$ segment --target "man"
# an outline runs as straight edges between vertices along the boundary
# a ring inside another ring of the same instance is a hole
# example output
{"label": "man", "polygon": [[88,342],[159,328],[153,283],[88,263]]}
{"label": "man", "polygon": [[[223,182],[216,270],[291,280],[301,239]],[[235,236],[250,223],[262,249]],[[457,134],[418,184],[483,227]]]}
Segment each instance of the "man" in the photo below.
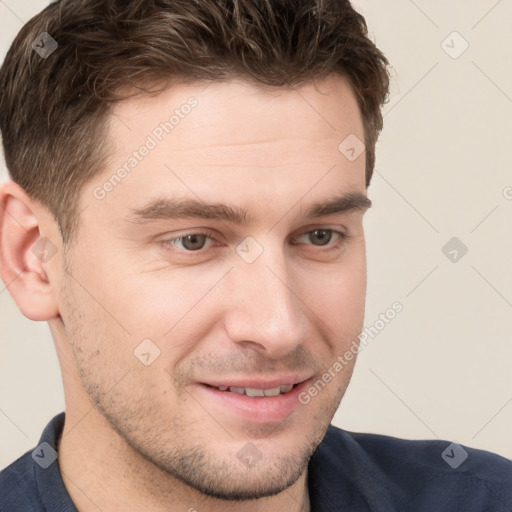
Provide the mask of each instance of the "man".
{"label": "man", "polygon": [[506,511],[512,506],[511,463],[496,455],[461,447],[468,459],[453,469],[440,456],[447,443],[405,441],[382,436],[348,433],[329,425],[349,383],[356,357],[345,357],[362,329],[366,281],[363,215],[370,203],[366,193],[375,163],[375,143],[382,126],[381,107],[388,94],[387,60],[367,37],[365,21],[346,1],[316,1],[64,0],[52,4],[23,27],[7,55],[0,74],[0,117],[6,161],[12,180],[3,185],[0,196],[1,277],[24,316],[49,323],[62,370],[67,410],[49,423],[37,447],[9,466],[0,476],[0,511],[23,511],[355,511]]}

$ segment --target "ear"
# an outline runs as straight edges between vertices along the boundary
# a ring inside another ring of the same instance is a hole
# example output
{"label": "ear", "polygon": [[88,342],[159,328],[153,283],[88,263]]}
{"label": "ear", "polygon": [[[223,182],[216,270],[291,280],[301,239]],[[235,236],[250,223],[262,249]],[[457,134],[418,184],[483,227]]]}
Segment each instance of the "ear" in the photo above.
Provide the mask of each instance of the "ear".
{"label": "ear", "polygon": [[0,185],[0,277],[22,313],[28,318],[35,321],[45,321],[58,316],[57,302],[53,294],[55,289],[48,277],[46,269],[49,265],[56,264],[56,255],[59,251],[60,241],[48,225],[50,216],[39,203],[31,199],[21,187],[11,180]]}

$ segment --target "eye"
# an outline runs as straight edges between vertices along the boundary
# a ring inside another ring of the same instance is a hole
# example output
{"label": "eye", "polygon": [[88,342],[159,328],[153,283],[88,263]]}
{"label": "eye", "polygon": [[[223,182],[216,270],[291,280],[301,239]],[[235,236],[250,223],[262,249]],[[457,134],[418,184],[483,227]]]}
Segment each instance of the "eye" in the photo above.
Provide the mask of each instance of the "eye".
{"label": "eye", "polygon": [[[161,243],[168,249],[172,250],[177,249],[179,251],[187,253],[198,253],[210,247],[215,242],[212,234],[208,232],[197,232],[181,235],[181,236],[165,240]],[[319,247],[327,247],[326,250],[335,249],[340,245],[335,242],[340,242],[348,238],[347,234],[331,229],[316,229],[304,233],[291,240],[292,245],[304,244]]]}
{"label": "eye", "polygon": [[312,245],[321,247],[329,245],[334,246],[335,244],[329,243],[334,239],[339,240],[344,240],[348,237],[346,234],[335,230],[329,229],[315,229],[315,230],[307,232],[301,235],[297,239],[293,239],[292,244],[301,243],[296,241],[298,240],[306,238],[307,241],[302,243],[309,243]]}
{"label": "eye", "polygon": [[188,252],[200,251],[206,247],[208,240],[211,244],[213,238],[207,233],[192,233],[164,241],[164,244],[174,246],[180,249],[182,249]]}

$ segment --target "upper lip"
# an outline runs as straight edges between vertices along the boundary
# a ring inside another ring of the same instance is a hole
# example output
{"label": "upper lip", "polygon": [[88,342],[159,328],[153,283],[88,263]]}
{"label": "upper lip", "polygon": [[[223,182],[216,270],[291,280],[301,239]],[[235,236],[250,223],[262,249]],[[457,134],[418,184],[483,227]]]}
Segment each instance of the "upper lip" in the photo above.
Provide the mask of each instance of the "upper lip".
{"label": "upper lip", "polygon": [[273,375],[271,378],[253,377],[246,377],[242,378],[238,377],[226,377],[200,382],[214,387],[222,386],[244,388],[261,389],[271,389],[280,386],[298,384],[312,377],[312,374],[291,374],[286,374]]}

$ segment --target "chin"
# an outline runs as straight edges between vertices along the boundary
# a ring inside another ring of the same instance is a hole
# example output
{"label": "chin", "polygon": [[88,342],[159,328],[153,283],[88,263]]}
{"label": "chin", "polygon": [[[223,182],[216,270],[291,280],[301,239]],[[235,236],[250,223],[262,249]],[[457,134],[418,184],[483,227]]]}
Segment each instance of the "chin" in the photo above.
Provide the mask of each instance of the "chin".
{"label": "chin", "polygon": [[281,458],[265,463],[263,458],[259,460],[252,466],[248,467],[238,461],[227,466],[222,471],[218,468],[207,469],[207,465],[194,462],[182,465],[178,473],[173,470],[173,476],[203,494],[220,500],[233,501],[247,501],[274,496],[284,491],[296,482],[306,470],[309,459],[309,455],[298,461],[296,457],[290,458]]}

